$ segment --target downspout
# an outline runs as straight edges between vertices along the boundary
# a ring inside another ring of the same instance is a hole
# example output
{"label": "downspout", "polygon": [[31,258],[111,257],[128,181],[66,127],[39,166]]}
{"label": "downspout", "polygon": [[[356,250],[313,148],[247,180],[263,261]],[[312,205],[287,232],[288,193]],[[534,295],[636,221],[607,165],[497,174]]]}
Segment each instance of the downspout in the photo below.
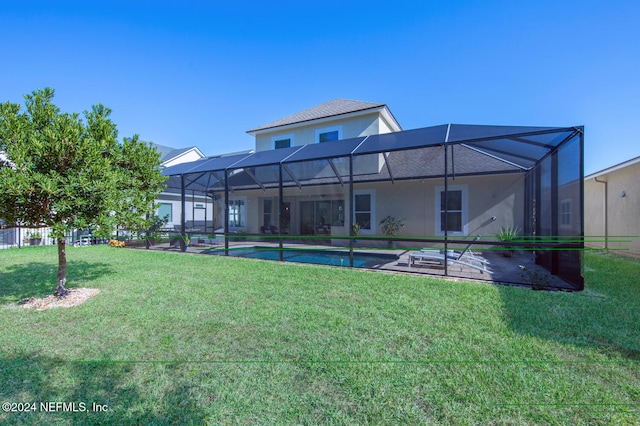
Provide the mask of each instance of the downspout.
{"label": "downspout", "polygon": [[594,177],[595,182],[601,183],[604,185],[603,198],[603,217],[604,239],[604,249],[608,251],[608,205],[607,201],[608,197],[608,182],[605,180],[601,181],[596,177]]}

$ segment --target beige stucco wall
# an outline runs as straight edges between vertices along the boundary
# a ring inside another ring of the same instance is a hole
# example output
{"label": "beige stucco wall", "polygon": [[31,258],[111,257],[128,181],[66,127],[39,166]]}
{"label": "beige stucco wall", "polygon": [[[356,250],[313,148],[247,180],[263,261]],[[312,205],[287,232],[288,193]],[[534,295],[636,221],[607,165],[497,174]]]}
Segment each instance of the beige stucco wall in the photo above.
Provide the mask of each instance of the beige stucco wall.
{"label": "beige stucco wall", "polygon": [[[468,199],[468,216],[467,235],[480,235],[485,239],[492,239],[502,226],[513,225],[523,227],[524,217],[524,177],[520,175],[498,175],[467,178],[458,178],[449,181],[449,186],[462,186],[466,188]],[[438,235],[436,231],[436,205],[439,201],[436,188],[443,185],[443,179],[429,179],[421,181],[406,181],[359,184],[354,185],[354,191],[373,191],[375,199],[375,207],[373,220],[375,228],[371,234],[382,235],[378,221],[388,215],[407,220],[401,235],[424,237]],[[328,185],[324,186],[297,188],[285,188],[283,201],[291,203],[291,234],[298,234],[300,230],[300,202],[305,201],[330,200],[345,200],[345,212],[349,212],[348,185]],[[236,191],[235,197],[247,197],[248,232],[259,233],[262,225],[262,199],[271,197],[277,203],[277,190],[254,190],[250,191]]]}
{"label": "beige stucco wall", "polygon": [[605,189],[604,184],[598,182],[593,179],[587,179],[584,184],[585,224],[585,245],[589,247],[600,248],[605,248],[605,243],[603,238],[605,234],[604,217],[604,199]]}
{"label": "beige stucco wall", "polygon": [[[486,238],[491,238],[498,233],[501,226],[514,225],[523,227],[524,217],[524,178],[520,175],[503,175],[499,176],[482,176],[470,178],[458,178],[449,181],[449,187],[465,187],[468,199],[468,211],[466,235],[481,235]],[[389,215],[399,218],[406,218],[406,224],[401,234],[417,236],[438,236],[436,228],[436,208],[439,199],[435,188],[444,186],[443,179],[431,179],[429,180],[378,184],[372,187],[376,189],[376,222]],[[496,217],[495,222],[491,217]]]}
{"label": "beige stucco wall", "polygon": [[[622,249],[619,253],[640,256],[640,200],[640,164],[635,164],[598,177],[598,180],[607,182],[606,210],[607,220],[605,232],[605,201],[604,196],[605,184],[597,182],[592,178],[585,180],[585,235],[589,237],[594,236],[604,236],[606,232],[610,237],[608,241],[608,249]],[[588,243],[589,246],[601,248],[606,247],[603,240]],[[625,196],[621,196],[624,190]]]}
{"label": "beige stucco wall", "polygon": [[375,134],[387,133],[391,130],[377,112],[370,114],[311,123],[282,129],[278,129],[274,131],[262,133],[256,136],[256,151],[270,150],[273,149],[273,137],[293,135],[293,146],[299,146],[316,142],[315,130],[337,126],[342,126],[342,139],[346,139]]}

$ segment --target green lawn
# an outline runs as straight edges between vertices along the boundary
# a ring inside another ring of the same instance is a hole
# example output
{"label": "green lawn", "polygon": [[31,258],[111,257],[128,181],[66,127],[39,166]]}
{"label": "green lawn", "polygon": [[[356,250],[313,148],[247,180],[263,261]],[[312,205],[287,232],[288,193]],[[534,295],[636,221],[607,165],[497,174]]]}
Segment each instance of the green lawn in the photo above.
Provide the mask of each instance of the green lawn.
{"label": "green lawn", "polygon": [[36,413],[0,413],[1,424],[432,424],[639,424],[640,414],[640,262],[602,254],[587,254],[585,270],[586,290],[579,293],[544,292],[483,284],[445,281],[433,278],[234,258],[99,247],[68,248],[68,286],[98,288],[102,292],[79,307],[34,311],[16,306],[16,300],[53,292],[57,260],[55,247],[0,250],[0,402],[83,402],[90,411],[92,403],[109,406],[106,413],[43,412],[38,404]]}

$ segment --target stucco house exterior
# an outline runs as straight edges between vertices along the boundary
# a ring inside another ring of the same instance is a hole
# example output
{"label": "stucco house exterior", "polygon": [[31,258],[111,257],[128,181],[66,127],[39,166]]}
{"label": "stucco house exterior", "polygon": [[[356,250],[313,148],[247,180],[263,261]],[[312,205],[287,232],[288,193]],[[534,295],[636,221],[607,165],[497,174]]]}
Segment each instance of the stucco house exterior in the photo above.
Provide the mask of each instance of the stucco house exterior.
{"label": "stucco house exterior", "polygon": [[585,205],[585,244],[590,247],[616,250],[616,253],[640,256],[640,220],[638,214],[640,210],[640,156],[586,176],[584,181]]}
{"label": "stucco house exterior", "polygon": [[[284,231],[290,235],[313,236],[324,235],[349,236],[345,215],[353,201],[355,209],[354,221],[358,223],[360,235],[381,235],[380,220],[388,215],[406,221],[400,235],[423,236],[443,236],[442,199],[444,188],[441,178],[397,181],[386,181],[357,185],[354,200],[349,200],[348,189],[343,185],[323,185],[301,191],[296,188],[285,189],[284,201],[287,212]],[[336,99],[249,130],[249,134],[255,136],[255,148],[257,152],[398,132],[403,130],[386,104]],[[451,209],[449,213],[449,236],[485,235],[493,237],[502,226],[513,225],[524,228],[524,175],[506,177],[500,173],[478,177],[457,176],[448,187]],[[271,194],[259,188],[232,195],[230,213],[231,230],[262,234],[268,227],[279,225],[276,220],[277,194]],[[401,167],[394,171],[398,178],[422,175],[423,162],[411,155],[396,154],[396,162]],[[503,163],[498,160],[468,149],[457,152],[456,164],[460,171],[465,165],[480,161],[499,170]],[[360,165],[362,172],[379,172],[389,166],[382,153],[362,161]],[[315,171],[318,175],[331,175],[330,165]],[[344,166],[344,162],[333,166]]]}
{"label": "stucco house exterior", "polygon": [[[282,257],[283,244],[346,246],[352,254],[357,247],[379,248],[394,244],[399,249],[418,249],[422,247],[459,247],[480,235],[475,243],[486,247],[496,244],[496,234],[504,227],[517,227],[522,237],[521,247],[535,250],[537,263],[581,289],[583,214],[582,174],[584,135],[583,126],[563,127],[499,126],[447,124],[404,131],[386,104],[340,99],[336,99],[248,130],[255,139],[255,150],[249,153],[208,158],[167,168],[163,172],[168,178],[168,191],[180,196],[184,206],[193,196],[202,196],[211,202],[210,215],[203,224],[190,221],[191,211],[184,207],[180,232],[192,235],[214,232],[224,236],[224,253],[229,254],[229,243],[237,242],[257,248],[277,243]],[[393,238],[385,235],[380,221],[388,217],[400,220],[405,224]]]}
{"label": "stucco house exterior", "polygon": [[[255,148],[256,152],[355,138],[401,131],[401,127],[386,104],[382,104],[338,98],[247,131],[251,135],[255,137]],[[291,191],[284,201],[287,212],[285,233],[297,235],[326,235],[345,236],[350,234],[345,226],[345,215],[350,201],[344,186],[324,186],[313,192],[306,191],[303,195]],[[272,226],[276,226],[275,215],[276,199],[257,192],[244,194],[234,200],[241,205],[258,204],[258,209],[248,210],[246,215],[246,222],[233,222],[251,232],[263,232]],[[359,205],[360,231],[363,235],[374,234],[376,230],[376,213],[381,211],[376,207],[375,188],[358,189],[355,200]],[[380,159],[370,160],[368,167],[378,171],[381,166]],[[328,171],[316,170],[319,175]]]}
{"label": "stucco house exterior", "polygon": [[308,144],[325,142],[399,131],[403,130],[387,106],[382,104],[344,99],[333,100],[263,125],[247,131],[251,135],[255,137],[255,151],[261,151]]}

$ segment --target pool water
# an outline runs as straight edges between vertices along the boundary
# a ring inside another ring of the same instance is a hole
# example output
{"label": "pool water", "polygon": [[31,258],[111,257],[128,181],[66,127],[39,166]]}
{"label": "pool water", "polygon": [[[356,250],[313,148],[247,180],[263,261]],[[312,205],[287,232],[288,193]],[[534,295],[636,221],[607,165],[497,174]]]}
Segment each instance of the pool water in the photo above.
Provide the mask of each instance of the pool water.
{"label": "pool water", "polygon": [[[283,261],[336,266],[342,266],[349,267],[349,251],[297,249],[283,249]],[[354,253],[354,259],[353,266],[359,268],[374,268],[393,261],[398,260],[398,256],[390,254],[374,253]],[[232,249],[228,251],[230,256],[250,258],[279,261],[279,250],[273,249],[255,248]],[[203,251],[207,254],[224,255],[224,251],[219,249]]]}

